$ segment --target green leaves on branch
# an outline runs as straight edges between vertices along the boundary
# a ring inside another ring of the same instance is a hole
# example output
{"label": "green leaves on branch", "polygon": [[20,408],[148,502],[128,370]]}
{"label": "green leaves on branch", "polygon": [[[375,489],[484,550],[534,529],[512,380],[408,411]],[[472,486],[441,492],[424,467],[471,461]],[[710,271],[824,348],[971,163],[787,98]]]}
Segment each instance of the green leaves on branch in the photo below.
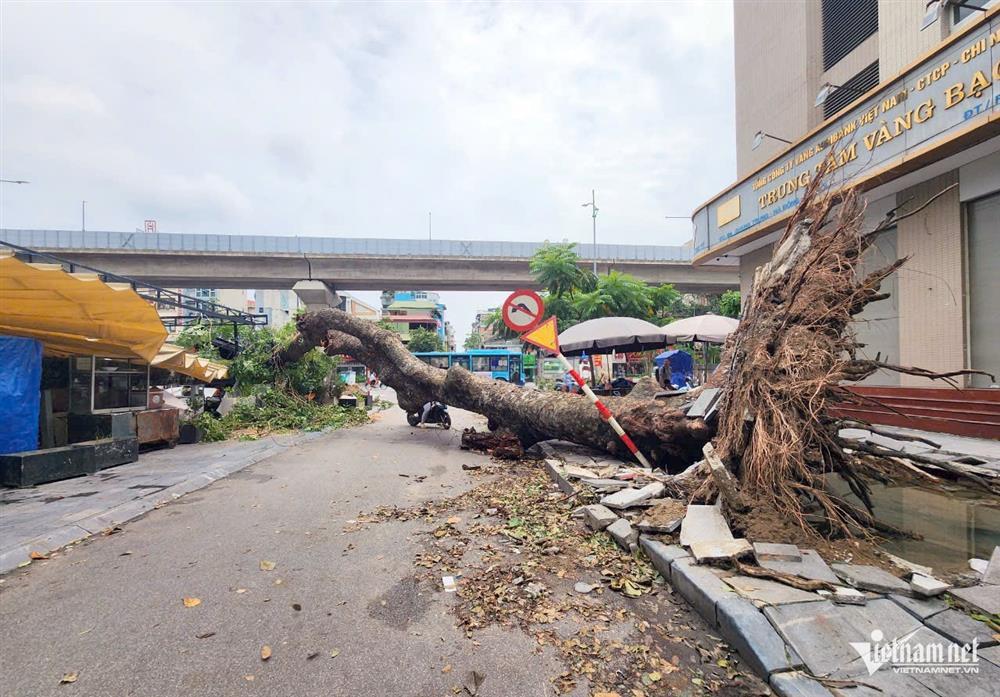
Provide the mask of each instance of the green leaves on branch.
{"label": "green leaves on branch", "polygon": [[408,345],[409,351],[414,352],[444,351],[444,343],[440,336],[435,332],[419,327],[410,331],[410,339]]}

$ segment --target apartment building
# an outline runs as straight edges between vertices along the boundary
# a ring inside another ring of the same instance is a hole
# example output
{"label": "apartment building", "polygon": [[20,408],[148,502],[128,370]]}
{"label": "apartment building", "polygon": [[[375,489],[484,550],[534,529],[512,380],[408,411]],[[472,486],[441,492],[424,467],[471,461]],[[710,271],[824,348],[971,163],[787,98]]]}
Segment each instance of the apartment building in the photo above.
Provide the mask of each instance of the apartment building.
{"label": "apartment building", "polygon": [[[855,326],[871,357],[878,353],[890,362],[945,371],[972,367],[1000,374],[1000,323],[996,319],[1000,298],[1000,1],[928,2],[924,0],[738,0],[734,3],[737,181],[695,211],[695,265],[730,265],[740,268],[742,290],[747,293],[756,268],[770,259],[774,244],[820,162],[833,158],[832,186],[857,185],[868,200],[865,230],[933,202],[879,235],[865,262],[873,266],[908,256],[907,264],[884,287],[892,297],[870,306]],[[926,379],[883,372],[868,379],[877,386],[927,387]],[[989,387],[989,378],[969,379],[969,387]]]}

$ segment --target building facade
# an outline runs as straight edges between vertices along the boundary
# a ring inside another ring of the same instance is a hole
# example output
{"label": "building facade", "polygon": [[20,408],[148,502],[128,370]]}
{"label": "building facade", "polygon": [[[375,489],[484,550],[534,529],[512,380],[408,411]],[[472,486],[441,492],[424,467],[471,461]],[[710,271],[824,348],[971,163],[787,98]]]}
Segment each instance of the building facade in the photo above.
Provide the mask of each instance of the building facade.
{"label": "building facade", "polygon": [[[1000,328],[995,308],[1000,305],[1000,4],[995,0],[963,3],[886,0],[762,0],[734,3],[737,181],[695,211],[695,265],[729,265],[739,268],[742,292],[748,293],[755,269],[770,259],[773,246],[819,164],[829,160],[831,186],[857,185],[868,201],[864,230],[930,204],[878,235],[864,263],[873,268],[907,256],[906,265],[882,286],[892,297],[869,306],[855,325],[867,355],[893,363],[944,371],[972,368],[1000,374]],[[881,372],[868,379],[875,385],[914,387],[930,386],[925,378]],[[989,378],[975,377],[966,386],[990,387]]]}
{"label": "building facade", "polygon": [[446,348],[455,341],[453,335],[449,338],[448,325],[444,318],[446,307],[441,301],[438,293],[427,291],[384,291],[381,297],[383,319],[393,324],[395,330],[399,335],[404,344],[409,344],[410,334],[414,329],[421,328],[436,333]]}

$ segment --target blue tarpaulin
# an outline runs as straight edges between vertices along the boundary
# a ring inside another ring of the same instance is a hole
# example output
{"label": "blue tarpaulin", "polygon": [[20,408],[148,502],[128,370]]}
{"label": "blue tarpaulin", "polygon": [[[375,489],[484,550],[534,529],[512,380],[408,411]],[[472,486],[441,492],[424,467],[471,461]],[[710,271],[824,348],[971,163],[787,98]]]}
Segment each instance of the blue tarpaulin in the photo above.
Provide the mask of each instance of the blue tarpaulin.
{"label": "blue tarpaulin", "polygon": [[669,360],[670,368],[670,382],[675,385],[681,386],[687,383],[686,378],[691,378],[693,374],[693,360],[690,354],[682,350],[676,349],[661,353],[654,358],[657,368],[662,368],[665,363]]}
{"label": "blue tarpaulin", "polygon": [[36,450],[38,446],[41,371],[42,367],[42,344],[37,340],[20,337],[0,336],[0,454]]}

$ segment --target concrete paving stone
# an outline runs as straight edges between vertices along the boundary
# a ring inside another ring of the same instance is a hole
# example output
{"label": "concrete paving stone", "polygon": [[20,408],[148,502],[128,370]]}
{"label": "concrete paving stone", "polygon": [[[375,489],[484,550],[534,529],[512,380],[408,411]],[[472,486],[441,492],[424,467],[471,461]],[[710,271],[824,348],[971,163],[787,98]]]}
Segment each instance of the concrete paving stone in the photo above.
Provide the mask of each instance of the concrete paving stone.
{"label": "concrete paving stone", "polygon": [[578,481],[597,490],[620,490],[628,487],[629,486],[627,482],[621,480],[600,478],[594,479],[583,478]]}
{"label": "concrete paving stone", "polygon": [[994,585],[978,585],[965,588],[949,590],[949,593],[978,610],[990,614],[1000,614],[1000,586]]}
{"label": "concrete paving stone", "polygon": [[755,542],[753,545],[755,556],[758,561],[782,561],[799,562],[802,558],[800,551],[796,545],[777,543],[763,543]]}
{"label": "concrete paving stone", "polygon": [[1000,683],[1000,668],[989,661],[981,658],[975,665],[977,672],[973,673],[918,673],[912,674],[913,679],[931,690],[940,697],[996,697]]}
{"label": "concrete paving stone", "polygon": [[912,676],[904,673],[898,673],[889,668],[878,671],[873,675],[854,676],[857,684],[850,687],[832,687],[831,692],[837,697],[942,697],[935,692],[916,681]]}
{"label": "concrete paving stone", "polygon": [[821,596],[815,593],[802,590],[777,582],[766,579],[739,575],[726,577],[724,581],[735,590],[738,594],[759,607],[792,603],[811,602],[822,600]]}
{"label": "concrete paving stone", "polygon": [[621,510],[636,506],[659,496],[664,492],[665,488],[664,484],[660,482],[653,482],[639,489],[626,488],[603,497],[601,503],[609,508]]}
{"label": "concrete paving stone", "polygon": [[690,546],[692,556],[700,563],[709,563],[736,559],[750,555],[753,550],[749,542],[743,538],[724,541],[695,541]]}
{"label": "concrete paving stone", "polygon": [[916,594],[922,597],[931,597],[939,595],[950,588],[951,586],[933,577],[915,573],[910,580],[910,587]]}
{"label": "concrete paving stone", "polygon": [[1000,546],[995,546],[991,555],[987,568],[983,574],[983,584],[1000,585]]}
{"label": "concrete paving stone", "polygon": [[673,562],[678,559],[690,557],[689,553],[682,547],[675,545],[668,545],[646,536],[640,536],[640,544],[650,558],[654,567],[667,581],[671,580]]}
{"label": "concrete paving stone", "polygon": [[970,569],[975,572],[981,577],[984,575],[989,565],[989,561],[972,557],[968,562]]}
{"label": "concrete paving stone", "polygon": [[732,647],[736,649],[747,664],[760,676],[764,678],[777,671],[785,671],[802,667],[802,661],[792,648],[787,645],[760,611],[750,602],[743,598],[734,597],[720,599],[715,607],[720,633]]}
{"label": "concrete paving stone", "polygon": [[650,522],[647,518],[640,520],[637,524],[637,528],[642,532],[650,533],[671,534],[675,533],[680,529],[683,518],[672,521],[665,525],[660,525]]}
{"label": "concrete paving stone", "polygon": [[924,620],[949,608],[943,600],[931,598],[913,598],[896,594],[892,594],[888,597],[918,619]]}
{"label": "concrete paving stone", "polygon": [[850,607],[853,612],[852,620],[860,628],[870,632],[878,629],[889,640],[902,637],[921,627],[921,622],[915,617],[888,598],[878,598],[869,600],[865,607]]}
{"label": "concrete paving stone", "polygon": [[991,647],[983,648],[978,651],[978,655],[982,658],[990,662],[995,666],[1000,667],[1000,645]]}
{"label": "concrete paving stone", "polygon": [[680,543],[684,546],[689,546],[696,541],[730,541],[735,539],[718,506],[710,505],[688,505],[681,528]]}
{"label": "concrete paving stone", "polygon": [[7,548],[0,552],[0,574],[6,573],[18,567],[18,565],[30,559],[31,551],[46,553],[54,551],[79,540],[89,537],[89,532],[78,525],[69,525],[58,528],[46,535],[31,539],[22,544]]}
{"label": "concrete paving stone", "polygon": [[818,553],[813,550],[800,550],[802,557],[801,562],[769,561],[760,562],[761,567],[798,576],[806,579],[823,581],[841,586],[841,582]]}
{"label": "concrete paving stone", "polygon": [[154,497],[159,501],[167,501],[187,494],[205,487],[214,482],[215,480],[204,474],[198,474],[167,488],[160,492]]}
{"label": "concrete paving stone", "polygon": [[835,574],[842,580],[860,589],[883,593],[896,593],[904,595],[913,594],[909,584],[896,577],[884,570],[874,566],[834,563],[831,567]]}
{"label": "concrete paving stone", "polygon": [[691,604],[707,622],[713,626],[718,626],[716,614],[716,604],[722,599],[735,597],[735,593],[722,579],[723,572],[709,567],[697,565],[693,557],[677,558],[672,565],[671,582],[675,590]]}
{"label": "concrete paving stone", "polygon": [[157,502],[151,498],[144,498],[130,501],[108,510],[101,514],[77,523],[93,535],[99,533],[106,529],[120,525],[136,518],[154,509]]}
{"label": "concrete paving stone", "polygon": [[720,388],[709,388],[702,391],[687,412],[688,418],[704,417],[718,398],[720,392]]}
{"label": "concrete paving stone", "polygon": [[603,530],[616,521],[618,517],[614,512],[602,505],[598,504],[593,504],[582,507],[582,509],[586,525],[591,529],[595,531]]}
{"label": "concrete paving stone", "polygon": [[776,673],[770,676],[770,685],[775,694],[779,697],[831,697],[832,693],[818,681],[801,671],[790,671],[792,672]]}
{"label": "concrete paving stone", "polygon": [[813,603],[798,603],[764,607],[763,613],[784,639],[799,655],[811,673],[815,675],[828,675],[844,669],[860,657],[851,642],[870,642],[873,627],[860,618],[858,611],[864,609],[851,606],[839,606],[825,600]]}
{"label": "concrete paving stone", "polygon": [[624,549],[631,551],[638,547],[639,532],[633,528],[627,519],[620,518],[606,528],[606,532]]}
{"label": "concrete paving stone", "polygon": [[544,466],[547,473],[553,481],[557,484],[559,489],[566,495],[574,493],[576,489],[562,471],[562,465],[558,460],[547,458],[544,461]]}
{"label": "concrete paving stone", "polygon": [[586,478],[591,479],[595,479],[598,475],[591,469],[572,464],[566,464],[563,468],[565,475],[571,478],[581,479]]}
{"label": "concrete paving stone", "polygon": [[999,643],[986,624],[973,619],[964,613],[954,609],[950,609],[933,616],[926,621],[927,626],[951,640],[962,645],[971,643],[975,639],[979,639],[979,645],[983,647],[995,646]]}

